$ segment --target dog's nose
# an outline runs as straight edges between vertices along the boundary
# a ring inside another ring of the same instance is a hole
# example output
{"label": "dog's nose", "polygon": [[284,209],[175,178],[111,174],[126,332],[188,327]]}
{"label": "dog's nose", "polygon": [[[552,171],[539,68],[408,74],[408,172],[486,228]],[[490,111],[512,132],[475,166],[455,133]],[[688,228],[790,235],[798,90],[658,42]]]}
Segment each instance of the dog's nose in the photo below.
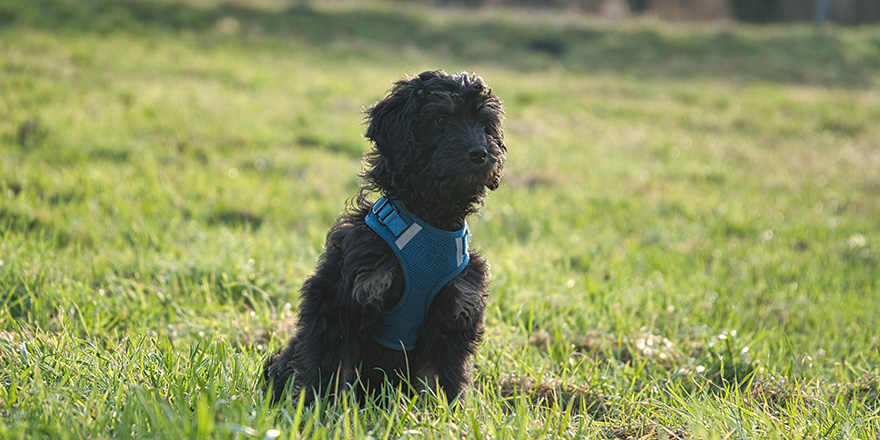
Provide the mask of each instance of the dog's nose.
{"label": "dog's nose", "polygon": [[469,150],[469,155],[471,161],[477,164],[481,164],[485,162],[488,155],[488,150],[484,147],[480,146],[478,147],[474,147]]}

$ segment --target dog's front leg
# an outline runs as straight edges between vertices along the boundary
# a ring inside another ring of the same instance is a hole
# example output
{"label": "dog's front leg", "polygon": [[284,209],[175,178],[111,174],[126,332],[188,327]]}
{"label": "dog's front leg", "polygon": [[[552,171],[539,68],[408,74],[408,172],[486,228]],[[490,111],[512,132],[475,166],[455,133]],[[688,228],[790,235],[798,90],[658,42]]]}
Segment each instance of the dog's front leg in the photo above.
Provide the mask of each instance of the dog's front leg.
{"label": "dog's front leg", "polygon": [[299,350],[296,354],[297,374],[294,379],[295,383],[294,388],[306,393],[306,400],[309,404],[314,398],[324,396],[333,397],[343,390],[354,375],[353,360],[354,342],[351,338],[353,330],[341,323],[338,316],[330,315],[319,316],[308,328],[297,334]]}
{"label": "dog's front leg", "polygon": [[[483,320],[486,304],[485,279],[483,271],[466,270],[460,276],[441,290],[433,302],[427,318],[421,330],[415,371],[419,380],[424,381],[428,389],[434,389],[437,384],[450,400],[459,397],[471,380],[470,371],[471,358],[476,352],[484,331]],[[477,257],[474,263],[481,264],[482,260]]]}

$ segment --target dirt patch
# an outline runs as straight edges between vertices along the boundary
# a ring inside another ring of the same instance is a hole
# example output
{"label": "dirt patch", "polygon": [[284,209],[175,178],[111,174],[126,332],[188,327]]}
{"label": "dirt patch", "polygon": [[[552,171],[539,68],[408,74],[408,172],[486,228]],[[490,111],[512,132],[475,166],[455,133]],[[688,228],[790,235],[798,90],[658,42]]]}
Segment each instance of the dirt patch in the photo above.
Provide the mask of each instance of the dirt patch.
{"label": "dirt patch", "polygon": [[506,399],[525,396],[535,405],[551,405],[556,403],[558,408],[570,408],[574,411],[585,412],[596,418],[601,418],[606,414],[607,408],[600,393],[580,385],[568,384],[556,379],[546,377],[539,380],[533,377],[507,375],[502,377],[497,385],[499,394]]}

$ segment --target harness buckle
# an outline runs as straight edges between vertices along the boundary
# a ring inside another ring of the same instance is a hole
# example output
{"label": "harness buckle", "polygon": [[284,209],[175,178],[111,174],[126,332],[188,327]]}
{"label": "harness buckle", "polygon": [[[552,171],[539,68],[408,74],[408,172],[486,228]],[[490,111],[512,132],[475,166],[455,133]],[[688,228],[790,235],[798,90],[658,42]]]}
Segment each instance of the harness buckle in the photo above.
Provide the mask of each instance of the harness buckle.
{"label": "harness buckle", "polygon": [[387,227],[395,237],[400,237],[402,233],[406,230],[408,226],[406,221],[399,215],[397,211],[384,195],[380,200],[375,203],[372,208],[373,213],[381,224]]}
{"label": "harness buckle", "polygon": [[374,203],[371,209],[374,214],[378,214],[378,213],[388,202],[387,198],[383,196],[378,201]]}

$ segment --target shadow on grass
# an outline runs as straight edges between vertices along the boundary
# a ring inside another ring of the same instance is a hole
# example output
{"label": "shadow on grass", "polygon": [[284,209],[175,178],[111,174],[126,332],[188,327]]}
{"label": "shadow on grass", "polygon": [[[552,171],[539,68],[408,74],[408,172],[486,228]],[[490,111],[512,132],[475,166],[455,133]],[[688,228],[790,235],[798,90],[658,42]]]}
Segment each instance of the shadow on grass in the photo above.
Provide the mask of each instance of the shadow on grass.
{"label": "shadow on grass", "polygon": [[746,32],[727,26],[715,30],[663,32],[656,26],[626,26],[614,27],[583,23],[560,26],[532,22],[524,13],[512,19],[430,21],[431,9],[397,8],[392,4],[381,7],[352,7],[335,10],[323,10],[299,5],[276,11],[219,2],[213,7],[196,7],[181,1],[122,0],[36,0],[0,5],[0,28],[15,26],[43,28],[55,32],[112,34],[116,33],[187,32],[213,34],[226,32],[242,36],[242,45],[255,36],[283,39],[299,39],[340,56],[386,57],[398,53],[403,45],[427,52],[444,61],[453,60],[466,63],[487,63],[524,71],[540,71],[552,66],[560,66],[572,72],[625,75],[635,78],[717,78],[734,81],[761,81],[855,88],[875,87],[880,69],[880,36],[865,36],[857,44],[835,35],[815,34],[805,27],[774,27],[767,33],[755,27]]}

